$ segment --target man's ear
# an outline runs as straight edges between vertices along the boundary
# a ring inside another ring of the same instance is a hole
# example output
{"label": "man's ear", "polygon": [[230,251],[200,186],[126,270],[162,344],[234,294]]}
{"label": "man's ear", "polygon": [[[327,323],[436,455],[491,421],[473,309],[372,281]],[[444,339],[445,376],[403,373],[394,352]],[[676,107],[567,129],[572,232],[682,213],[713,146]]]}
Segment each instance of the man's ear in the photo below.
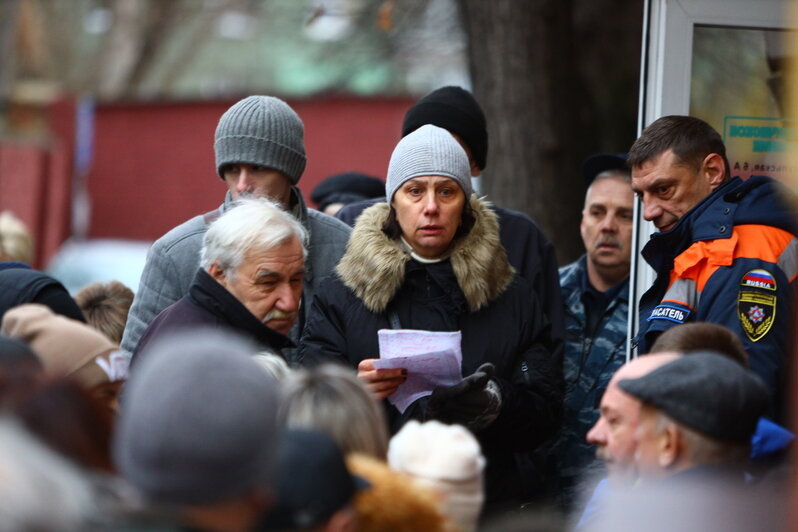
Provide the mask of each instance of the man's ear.
{"label": "man's ear", "polygon": [[711,153],[705,157],[704,162],[703,160],[701,171],[713,191],[725,181],[726,175],[726,167],[723,159],[718,153]]}
{"label": "man's ear", "polygon": [[208,273],[219,283],[223,284],[226,279],[225,272],[221,267],[218,262],[213,262],[208,269]]}
{"label": "man's ear", "polygon": [[664,471],[675,465],[682,451],[683,440],[681,432],[675,424],[669,422],[659,436],[658,447],[658,464]]}

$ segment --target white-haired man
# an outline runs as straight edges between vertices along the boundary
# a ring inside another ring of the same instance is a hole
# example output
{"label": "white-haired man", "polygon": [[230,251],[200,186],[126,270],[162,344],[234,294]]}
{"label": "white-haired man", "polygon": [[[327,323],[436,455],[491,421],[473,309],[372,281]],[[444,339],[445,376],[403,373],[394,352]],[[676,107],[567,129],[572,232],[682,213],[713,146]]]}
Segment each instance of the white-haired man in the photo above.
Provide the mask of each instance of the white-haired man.
{"label": "white-haired man", "polygon": [[204,237],[199,269],[186,295],[159,314],[145,331],[133,355],[133,361],[138,362],[147,345],[155,338],[178,329],[193,327],[228,328],[249,337],[264,349],[277,351],[294,346],[288,336],[296,320],[302,294],[306,252],[306,231],[298,221],[275,204],[265,199],[243,199],[211,224]]}

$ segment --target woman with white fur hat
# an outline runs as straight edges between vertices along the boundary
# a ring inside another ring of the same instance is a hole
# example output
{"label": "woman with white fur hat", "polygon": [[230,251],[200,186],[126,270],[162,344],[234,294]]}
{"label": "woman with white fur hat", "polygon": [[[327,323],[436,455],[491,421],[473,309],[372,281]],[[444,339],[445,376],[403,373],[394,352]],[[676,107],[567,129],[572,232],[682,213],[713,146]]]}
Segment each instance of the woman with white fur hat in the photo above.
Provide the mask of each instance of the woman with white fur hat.
{"label": "woman with white fur hat", "polygon": [[468,430],[459,425],[446,425],[433,420],[423,423],[411,419],[389,442],[388,461],[392,469],[409,475],[419,485],[436,493],[440,498],[440,508],[461,532],[472,532],[477,529],[479,515],[484,501],[483,472],[485,461],[478,442]]}
{"label": "woman with white fur hat", "polygon": [[553,358],[549,328],[536,298],[524,280],[516,276],[500,243],[496,216],[485,201],[472,194],[469,161],[461,144],[446,130],[427,124],[400,140],[391,157],[386,184],[388,202],[372,206],[359,217],[335,276],[324,281],[314,301],[301,345],[300,359],[304,365],[335,360],[358,369],[358,376],[379,399],[387,399],[406,379],[407,372],[401,369],[375,369],[374,362],[379,358],[378,329],[406,329],[461,332],[462,370],[465,380],[450,386],[437,386],[431,394],[418,399],[402,412],[385,402],[392,431],[397,432],[406,421],[432,419],[464,425],[476,435],[486,456],[486,493],[488,510],[507,508],[520,501],[521,483],[513,452],[530,450],[552,436],[558,424],[562,398],[560,361]]}

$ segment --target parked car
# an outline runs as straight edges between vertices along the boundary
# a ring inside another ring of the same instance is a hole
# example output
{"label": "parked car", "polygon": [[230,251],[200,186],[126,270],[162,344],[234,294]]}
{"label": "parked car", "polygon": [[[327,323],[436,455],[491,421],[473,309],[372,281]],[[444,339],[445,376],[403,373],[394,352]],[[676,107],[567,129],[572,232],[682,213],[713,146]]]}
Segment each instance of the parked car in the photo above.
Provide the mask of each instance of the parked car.
{"label": "parked car", "polygon": [[89,240],[69,240],[64,243],[45,269],[47,273],[57,279],[74,295],[83,287],[92,282],[118,280],[136,292],[151,242],[119,239],[91,239]]}

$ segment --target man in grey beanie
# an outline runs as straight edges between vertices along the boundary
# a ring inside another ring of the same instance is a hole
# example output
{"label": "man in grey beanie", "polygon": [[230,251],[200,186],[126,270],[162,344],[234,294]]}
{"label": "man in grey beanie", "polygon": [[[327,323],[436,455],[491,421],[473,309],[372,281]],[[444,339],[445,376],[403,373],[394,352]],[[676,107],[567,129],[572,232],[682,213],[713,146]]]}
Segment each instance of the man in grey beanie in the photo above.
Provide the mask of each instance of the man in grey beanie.
{"label": "man in grey beanie", "polygon": [[240,337],[224,331],[191,330],[165,337],[148,347],[148,355],[128,383],[124,405],[115,429],[113,448],[114,461],[121,475],[151,503],[179,509],[180,523],[194,529],[212,531],[247,531],[271,504],[271,479],[279,434],[276,414],[278,409],[278,383],[250,358],[259,348]]}
{"label": "man in grey beanie", "polygon": [[222,115],[216,129],[214,147],[217,173],[229,188],[224,201],[218,209],[192,218],[176,227],[157,240],[150,249],[135,298],[131,308],[121,345],[125,351],[132,353],[145,329],[159,313],[185,295],[198,268],[203,237],[210,223],[231,207],[234,201],[242,197],[266,197],[279,203],[302,223],[309,235],[303,291],[303,301],[299,316],[291,334],[293,341],[298,340],[304,323],[304,309],[308,308],[320,281],[331,273],[343,254],[350,230],[346,224],[307,207],[297,184],[305,168],[304,126],[298,115],[283,100],[268,96],[249,96],[235,104]]}

